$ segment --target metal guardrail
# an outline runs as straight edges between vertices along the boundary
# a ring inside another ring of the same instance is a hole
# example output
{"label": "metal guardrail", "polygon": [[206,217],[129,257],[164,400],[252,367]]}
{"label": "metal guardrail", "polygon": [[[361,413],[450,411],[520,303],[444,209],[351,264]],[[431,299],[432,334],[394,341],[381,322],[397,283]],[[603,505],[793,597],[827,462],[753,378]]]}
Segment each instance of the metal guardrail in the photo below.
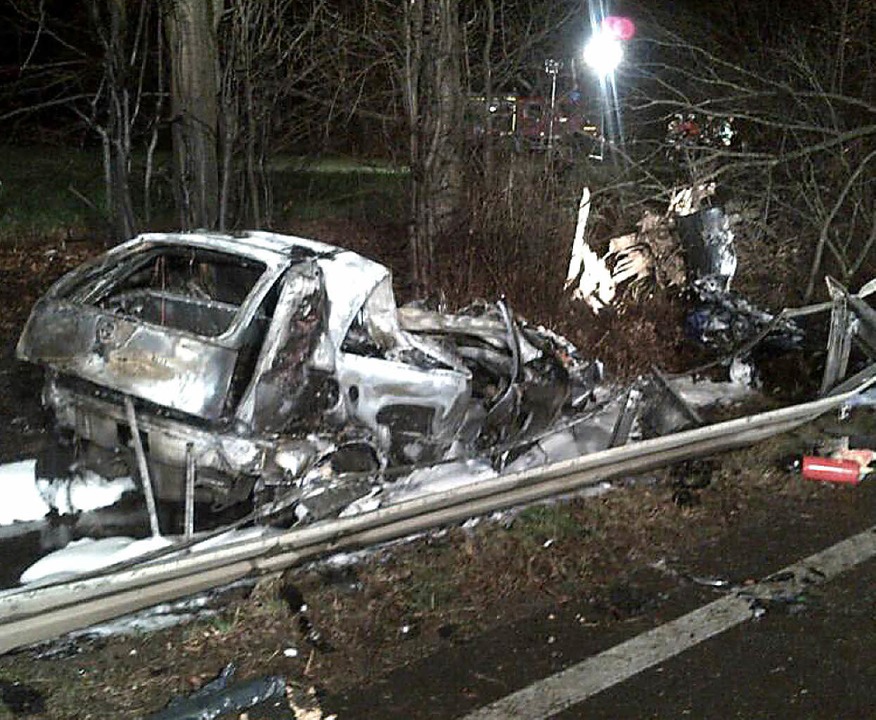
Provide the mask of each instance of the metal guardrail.
{"label": "metal guardrail", "polygon": [[19,588],[0,593],[0,653],[42,641],[163,602],[199,592],[251,575],[274,572],[337,552],[363,548],[471,517],[586,488],[605,480],[752,443],[782,433],[839,407],[876,381],[870,377],[848,392],[785,408],[718,423],[649,440],[637,442],[518,473],[477,481],[444,493],[436,493],[352,517],[322,522],[270,536],[199,550],[196,546],[172,557],[97,576],[40,587]]}

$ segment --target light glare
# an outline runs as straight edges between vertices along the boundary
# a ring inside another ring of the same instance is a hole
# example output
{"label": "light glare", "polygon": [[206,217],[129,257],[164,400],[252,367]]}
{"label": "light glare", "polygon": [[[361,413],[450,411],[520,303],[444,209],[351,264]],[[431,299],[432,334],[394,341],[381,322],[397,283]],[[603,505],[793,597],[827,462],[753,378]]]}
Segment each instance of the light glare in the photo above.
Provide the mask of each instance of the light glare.
{"label": "light glare", "polygon": [[600,77],[606,77],[613,73],[624,57],[621,43],[617,38],[604,30],[599,30],[588,42],[584,50],[583,57],[588,66]]}

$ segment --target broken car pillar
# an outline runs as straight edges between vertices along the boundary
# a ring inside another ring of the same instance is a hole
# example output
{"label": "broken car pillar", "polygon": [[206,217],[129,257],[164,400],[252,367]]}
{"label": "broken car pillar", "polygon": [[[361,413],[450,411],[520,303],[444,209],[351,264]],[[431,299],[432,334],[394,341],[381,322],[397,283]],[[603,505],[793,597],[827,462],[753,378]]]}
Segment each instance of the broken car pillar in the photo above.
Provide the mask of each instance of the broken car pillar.
{"label": "broken car pillar", "polygon": [[832,299],[831,318],[827,348],[827,358],[819,395],[825,395],[846,374],[851,346],[851,338],[855,328],[852,322],[854,318],[849,311],[848,295],[844,288],[829,276],[826,281]]}
{"label": "broken car pillar", "polygon": [[194,533],[194,488],[196,476],[196,463],[194,455],[194,445],[190,441],[186,446],[185,502],[184,513],[184,539],[187,541],[191,539]]}
{"label": "broken car pillar", "polygon": [[127,418],[131,433],[134,450],[146,500],[151,532],[154,537],[161,536],[156,505],[147,462],[140,435],[132,400],[130,396],[125,396],[125,406]]}

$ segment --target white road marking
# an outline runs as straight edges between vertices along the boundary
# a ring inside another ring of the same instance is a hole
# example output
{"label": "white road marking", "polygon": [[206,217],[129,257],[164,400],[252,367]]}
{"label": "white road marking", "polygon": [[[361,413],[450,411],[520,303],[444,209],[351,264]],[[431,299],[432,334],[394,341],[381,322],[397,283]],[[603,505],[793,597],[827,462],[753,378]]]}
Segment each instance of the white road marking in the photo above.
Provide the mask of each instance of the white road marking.
{"label": "white road marking", "polygon": [[797,589],[828,581],[849,569],[876,556],[876,525],[783,569],[757,584],[726,596],[677,619],[642,634],[505,697],[466,716],[460,720],[543,720],[584,701],[594,695],[621,682],[753,617],[752,603],[758,598],[768,599],[779,590],[793,592]]}

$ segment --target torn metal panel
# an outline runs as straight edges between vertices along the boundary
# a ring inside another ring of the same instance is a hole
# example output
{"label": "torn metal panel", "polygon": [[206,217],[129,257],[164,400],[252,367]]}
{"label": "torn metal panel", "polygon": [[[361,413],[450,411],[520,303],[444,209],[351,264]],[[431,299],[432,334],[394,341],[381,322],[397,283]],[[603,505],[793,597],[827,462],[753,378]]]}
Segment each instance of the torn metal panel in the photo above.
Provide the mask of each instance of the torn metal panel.
{"label": "torn metal panel", "polygon": [[645,384],[643,403],[640,418],[643,436],[647,438],[663,436],[703,425],[703,421],[699,416],[672,386],[658,369],[653,368],[650,381]]}
{"label": "torn metal panel", "polygon": [[610,448],[621,446],[627,443],[635,421],[640,411],[640,405],[643,398],[641,389],[635,385],[626,390],[621,403],[621,409],[613,428],[611,438],[609,444]]}
{"label": "torn metal panel", "polygon": [[363,303],[350,328],[337,356],[336,370],[344,416],[371,429],[397,462],[412,462],[440,457],[450,445],[461,424],[471,396],[471,373],[459,357],[426,338],[415,337],[401,328],[388,276],[376,285]]}
{"label": "torn metal panel", "polygon": [[20,341],[18,358],[48,365],[60,374],[73,376],[176,410],[207,419],[216,419],[221,415],[237,358],[235,350],[181,332],[145,325],[103,311],[66,304],[44,304],[35,309]]}
{"label": "torn metal panel", "polygon": [[[157,496],[163,499],[183,499],[187,449],[188,444],[198,466],[200,487],[196,490],[199,500],[223,499],[233,494],[236,478],[260,474],[274,445],[269,439],[236,435],[231,429],[215,430],[154,413],[141,411],[138,415],[138,428],[148,450],[148,458]],[[89,453],[82,458],[88,466],[94,464],[97,471],[103,456],[124,458],[125,452],[130,452],[132,436],[122,400],[91,386],[84,387],[62,381],[50,375],[44,390],[44,403],[54,409],[56,423],[62,428],[69,428],[88,450],[101,449],[105,455]]]}
{"label": "torn metal panel", "polygon": [[[507,339],[507,328],[503,322],[484,315],[445,314],[411,307],[398,308],[398,317],[403,328],[410,332],[421,334],[477,338],[494,347],[505,348]],[[529,362],[540,354],[524,336],[519,336],[518,341],[523,362]]]}
{"label": "torn metal panel", "polygon": [[[283,279],[279,298],[253,373],[253,379],[236,413],[236,418],[257,432],[282,432],[294,423],[318,426],[321,414],[337,403],[337,387],[330,384],[310,362],[319,347],[327,345],[325,341],[328,330],[328,302],[322,272],[313,259],[289,269]],[[327,358],[320,358],[319,366],[334,368],[333,349],[328,345]]]}
{"label": "torn metal panel", "polygon": [[[827,345],[827,357],[820,390],[821,395],[835,395],[838,388],[847,387],[852,380],[841,382],[847,373],[852,340],[857,340],[860,347],[871,360],[876,360],[876,311],[864,299],[873,290],[873,281],[864,285],[858,295],[851,295],[841,284],[831,277],[827,277],[826,282],[831,298],[830,306],[831,314],[829,333]],[[821,305],[811,307],[812,313],[826,308]],[[867,368],[853,377],[857,378],[869,373]],[[803,314],[808,309],[802,309],[798,314]]]}
{"label": "torn metal panel", "polygon": [[737,258],[734,243],[734,235],[730,227],[730,223],[722,208],[716,207],[709,207],[687,215],[677,216],[676,222],[685,252],[688,275],[690,281],[713,277],[722,291],[728,291],[736,270]]}
{"label": "torn metal panel", "polygon": [[670,214],[681,216],[687,216],[695,213],[699,211],[703,202],[714,195],[716,191],[716,183],[712,182],[702,184],[684,187],[674,193],[670,200],[668,210]]}
{"label": "torn metal panel", "polygon": [[[652,280],[663,286],[682,285],[685,278],[684,267],[671,213],[660,214],[645,210],[635,232],[614,237],[609,240],[608,251],[600,258],[583,239],[582,217],[586,223],[587,212],[579,215],[579,223],[573,243],[572,252],[565,288],[573,288],[572,297],[577,300],[584,300],[596,314],[615,300],[619,287],[625,284],[634,289],[644,282]],[[589,208],[590,198],[586,191],[582,202]]]}
{"label": "torn metal panel", "polygon": [[588,187],[584,187],[578,209],[578,216],[571,250],[570,261],[564,288],[572,290],[572,297],[577,300],[584,300],[595,314],[611,303],[616,293],[616,285],[604,258],[598,256],[584,239],[586,226],[591,208],[591,194]]}
{"label": "torn metal panel", "polygon": [[827,357],[820,390],[820,394],[824,396],[842,378],[846,375],[851,345],[851,338],[855,328],[850,322],[848,295],[844,288],[831,278],[826,278],[827,285],[831,296],[831,316],[827,349]]}
{"label": "torn metal panel", "polygon": [[849,307],[853,310],[858,321],[855,327],[855,336],[860,342],[869,356],[876,358],[876,311],[861,298],[849,295],[848,300]]}

